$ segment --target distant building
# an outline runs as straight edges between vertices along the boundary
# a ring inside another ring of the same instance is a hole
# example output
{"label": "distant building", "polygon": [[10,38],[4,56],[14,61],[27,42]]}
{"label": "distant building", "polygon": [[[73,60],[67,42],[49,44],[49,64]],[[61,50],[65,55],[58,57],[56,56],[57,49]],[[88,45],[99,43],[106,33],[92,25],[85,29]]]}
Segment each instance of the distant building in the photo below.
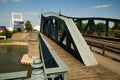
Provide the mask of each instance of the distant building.
{"label": "distant building", "polygon": [[5,26],[0,26],[0,33],[4,32],[6,28]]}
{"label": "distant building", "polygon": [[22,13],[12,13],[12,20],[10,22],[10,26],[12,29],[10,30],[14,30],[13,31],[15,30],[16,32],[18,28],[21,28],[21,30],[24,30],[24,23],[22,15]]}

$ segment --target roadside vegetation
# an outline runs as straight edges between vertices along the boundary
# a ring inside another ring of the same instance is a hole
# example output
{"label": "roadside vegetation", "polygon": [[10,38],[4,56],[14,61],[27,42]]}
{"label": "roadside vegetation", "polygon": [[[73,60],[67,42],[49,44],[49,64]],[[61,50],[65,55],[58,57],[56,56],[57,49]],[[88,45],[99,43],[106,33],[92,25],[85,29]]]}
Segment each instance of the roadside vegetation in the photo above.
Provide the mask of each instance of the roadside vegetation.
{"label": "roadside vegetation", "polygon": [[5,31],[1,33],[0,32],[0,36],[6,36],[6,38],[11,38],[13,33],[14,32],[12,32],[7,29],[5,29]]}
{"label": "roadside vegetation", "polygon": [[25,29],[27,32],[31,32],[33,30],[32,26],[31,21],[27,20],[25,24]]}
{"label": "roadside vegetation", "polygon": [[[113,26],[114,27],[109,27],[109,37],[115,37],[120,38],[120,23],[116,23],[116,21]],[[105,36],[105,27],[106,27],[105,23],[99,22],[101,23],[97,23],[96,26],[99,31],[100,33],[101,31],[102,36]],[[90,27],[89,25],[88,28],[86,32],[87,34],[92,33],[92,35],[97,35],[96,29],[92,26]],[[76,24],[78,28],[83,34],[84,32],[84,31],[87,25],[87,23],[82,23],[82,28],[80,28],[80,24],[81,26],[80,22],[77,22]],[[80,30],[80,29],[81,29],[82,30]]]}
{"label": "roadside vegetation", "polygon": [[25,32],[23,31],[29,32],[35,31],[34,29],[33,31],[32,25],[30,21],[31,20],[27,20],[25,23],[25,29],[23,30],[21,28],[17,28],[16,32],[14,29],[14,31],[10,31],[7,29],[5,29],[5,31],[0,33],[0,36],[6,36],[7,39],[12,37],[13,34],[19,32]]}

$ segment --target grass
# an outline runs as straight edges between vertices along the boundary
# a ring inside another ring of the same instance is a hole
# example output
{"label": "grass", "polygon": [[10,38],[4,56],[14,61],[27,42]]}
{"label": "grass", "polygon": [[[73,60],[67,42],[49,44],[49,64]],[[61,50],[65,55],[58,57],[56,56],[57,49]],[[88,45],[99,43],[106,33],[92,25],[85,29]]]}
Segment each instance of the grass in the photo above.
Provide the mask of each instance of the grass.
{"label": "grass", "polygon": [[0,43],[9,43],[13,41],[7,40],[0,40]]}

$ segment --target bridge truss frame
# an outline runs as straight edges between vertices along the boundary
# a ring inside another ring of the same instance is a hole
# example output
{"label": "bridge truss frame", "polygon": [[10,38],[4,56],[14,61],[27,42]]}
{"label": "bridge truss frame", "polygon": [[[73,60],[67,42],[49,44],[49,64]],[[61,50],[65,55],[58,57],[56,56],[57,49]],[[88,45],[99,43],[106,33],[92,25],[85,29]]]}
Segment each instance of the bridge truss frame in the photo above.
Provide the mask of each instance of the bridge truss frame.
{"label": "bridge truss frame", "polygon": [[[42,13],[41,16],[41,27],[40,31],[46,35],[54,41],[60,45],[63,46],[64,40],[66,41],[66,45],[64,47],[66,50],[72,52],[70,51],[74,52],[71,54],[80,61],[84,63],[86,66],[90,66],[98,64],[95,58],[92,53],[88,47],[87,43],[85,41],[80,33],[76,27],[76,26],[73,21],[72,19],[67,18],[60,16],[61,14],[59,13],[49,12],[47,13]],[[84,46],[85,47],[81,46],[81,48],[79,44],[80,42],[81,41],[82,41],[81,45],[83,44]],[[51,15],[49,16],[45,15],[49,13],[53,15],[51,17]],[[81,37],[76,39],[76,37],[78,37],[77,35],[80,35]],[[77,34],[76,33],[74,34],[75,31],[77,31]],[[70,30],[73,29],[75,30]],[[87,54],[82,54],[85,53]],[[88,57],[90,58],[87,58]]]}

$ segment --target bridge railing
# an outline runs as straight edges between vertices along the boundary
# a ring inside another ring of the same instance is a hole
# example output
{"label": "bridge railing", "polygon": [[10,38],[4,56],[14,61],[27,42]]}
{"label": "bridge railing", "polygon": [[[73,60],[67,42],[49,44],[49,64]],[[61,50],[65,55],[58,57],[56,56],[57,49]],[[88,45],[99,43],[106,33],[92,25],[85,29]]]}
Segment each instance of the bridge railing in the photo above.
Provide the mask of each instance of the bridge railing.
{"label": "bridge railing", "polygon": [[[120,25],[120,19],[107,18],[99,17],[80,17],[82,18],[78,17],[71,17],[60,14],[62,15],[59,15],[64,17],[73,19],[76,24],[78,21],[79,24],[78,29],[79,29],[81,33],[89,35],[93,35],[93,31],[94,32],[96,32],[98,36],[102,36],[109,37],[111,33],[110,30],[111,26],[110,28],[110,24],[112,27],[111,22],[114,24],[115,27],[115,23],[119,23]],[[105,24],[104,31],[101,31],[96,24],[96,23],[100,22],[98,23],[101,23],[101,21]],[[86,24],[86,26],[84,26],[82,25],[83,21],[87,21],[85,22]],[[119,32],[118,35],[115,36],[119,37]],[[103,35],[102,32],[106,33]],[[94,28],[94,31],[93,30]]]}
{"label": "bridge railing", "polygon": [[48,12],[42,12],[42,15],[46,16],[49,15],[54,15],[59,16],[61,14],[56,12],[50,11]]}
{"label": "bridge railing", "polygon": [[45,77],[46,79],[59,80],[59,79],[62,80],[66,80],[66,74],[69,69],[67,65],[66,67],[66,65],[60,58],[50,45],[48,44],[42,35],[43,34],[39,34],[40,44],[41,54],[41,58],[43,62],[43,64],[44,68],[43,66]]}

